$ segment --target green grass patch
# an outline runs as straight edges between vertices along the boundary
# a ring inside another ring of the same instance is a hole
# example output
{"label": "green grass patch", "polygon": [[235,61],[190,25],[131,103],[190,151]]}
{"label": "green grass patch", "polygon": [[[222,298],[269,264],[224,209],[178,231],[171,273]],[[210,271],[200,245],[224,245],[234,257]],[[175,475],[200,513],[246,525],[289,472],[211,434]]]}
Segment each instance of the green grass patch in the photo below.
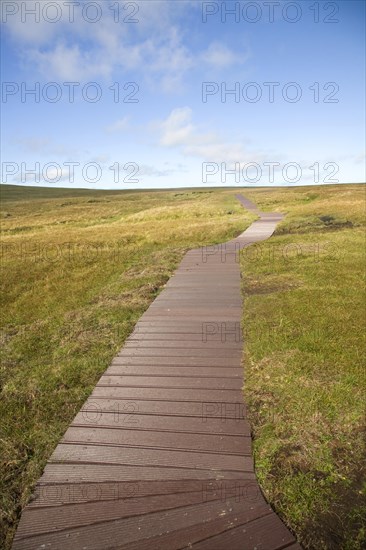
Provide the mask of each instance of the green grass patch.
{"label": "green grass patch", "polygon": [[243,265],[244,318],[247,340],[245,355],[245,392],[253,431],[256,469],[265,495],[284,520],[294,531],[305,548],[354,550],[364,548],[366,528],[364,444],[365,438],[365,253],[364,186],[338,186],[334,188],[317,187],[310,200],[306,188],[290,190],[287,200],[285,190],[276,190],[272,195],[263,191],[247,193],[260,207],[288,212],[287,216],[271,239],[257,246],[255,254],[248,249]]}

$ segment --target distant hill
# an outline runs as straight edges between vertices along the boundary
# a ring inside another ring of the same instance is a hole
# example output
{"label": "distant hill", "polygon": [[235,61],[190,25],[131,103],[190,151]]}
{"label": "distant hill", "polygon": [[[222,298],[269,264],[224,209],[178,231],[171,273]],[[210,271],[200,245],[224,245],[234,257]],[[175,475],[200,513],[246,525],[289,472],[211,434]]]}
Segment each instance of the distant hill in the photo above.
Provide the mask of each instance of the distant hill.
{"label": "distant hill", "polygon": [[100,190],[76,188],[59,188],[35,186],[0,184],[0,196],[1,200],[13,200],[42,199],[46,199],[70,197],[97,196],[114,195],[124,193],[130,193],[136,190]]}

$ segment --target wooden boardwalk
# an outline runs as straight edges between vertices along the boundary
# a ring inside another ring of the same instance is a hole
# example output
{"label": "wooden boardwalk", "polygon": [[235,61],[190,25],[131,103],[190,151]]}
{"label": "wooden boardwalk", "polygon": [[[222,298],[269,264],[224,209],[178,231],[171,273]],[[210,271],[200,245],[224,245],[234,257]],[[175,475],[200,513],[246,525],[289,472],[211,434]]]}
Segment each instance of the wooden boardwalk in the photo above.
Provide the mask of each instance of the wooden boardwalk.
{"label": "wooden boardwalk", "polygon": [[[240,250],[251,243],[269,238],[281,216],[277,214],[264,214],[239,237],[222,245],[204,247],[188,252],[167,285],[141,318],[120,352],[99,381],[90,397],[72,423],[48,462],[31,501],[24,510],[13,544],[13,550],[100,550],[112,549],[147,550],[210,549],[250,550],[300,549],[293,536],[265,501],[256,480],[252,459],[250,429],[247,421],[242,391],[242,342],[240,324],[242,313],[239,256]],[[259,213],[254,205],[242,197],[238,197],[245,206]]]}

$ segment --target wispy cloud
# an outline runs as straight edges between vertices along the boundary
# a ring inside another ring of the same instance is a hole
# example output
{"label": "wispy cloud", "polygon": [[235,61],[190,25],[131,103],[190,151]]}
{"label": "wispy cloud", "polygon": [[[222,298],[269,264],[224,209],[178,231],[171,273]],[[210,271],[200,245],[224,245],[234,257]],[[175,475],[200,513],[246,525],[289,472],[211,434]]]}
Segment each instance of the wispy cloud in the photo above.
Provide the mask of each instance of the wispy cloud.
{"label": "wispy cloud", "polygon": [[15,140],[18,146],[20,146],[23,151],[27,153],[36,154],[39,156],[50,155],[66,157],[72,155],[74,158],[80,154],[81,150],[71,146],[56,142],[47,135],[40,136],[18,136]]}
{"label": "wispy cloud", "polygon": [[138,171],[139,176],[146,176],[165,177],[169,176],[175,173],[182,173],[187,171],[182,165],[178,165],[174,167],[161,169],[150,165],[143,164],[139,166],[139,173]]}
{"label": "wispy cloud", "polygon": [[[109,80],[119,75],[133,71],[152,86],[158,86],[165,92],[175,91],[181,85],[187,73],[198,68],[223,68],[237,64],[244,64],[247,57],[238,55],[225,44],[215,40],[200,51],[193,49],[187,34],[182,29],[181,15],[188,10],[196,9],[191,2],[174,2],[174,10],[170,2],[161,1],[138,3],[140,9],[136,16],[140,22],[133,24],[123,23],[117,24],[114,20],[114,15],[108,2],[100,2],[103,9],[103,16],[97,24],[91,24],[82,17],[82,2],[74,5],[74,20],[70,22],[65,2],[57,0],[62,14],[60,20],[52,24],[42,19],[37,23],[32,17],[27,17],[27,23],[22,23],[20,13],[10,17],[6,25],[6,30],[16,44],[23,63],[47,80],[54,79],[64,81],[72,81],[85,82],[93,78]],[[34,7],[35,2],[28,0],[27,4],[29,8]]]}
{"label": "wispy cloud", "polygon": [[172,110],[167,118],[153,125],[159,131],[159,144],[164,147],[176,147],[186,156],[198,157],[204,160],[219,162],[236,163],[254,162],[266,158],[265,154],[248,150],[244,141],[227,141],[216,133],[200,129],[197,125],[193,124],[192,119],[193,114],[192,109],[186,106]]}
{"label": "wispy cloud", "polygon": [[241,53],[239,54],[233,51],[224,44],[217,42],[212,42],[207,49],[201,55],[201,60],[209,65],[219,68],[223,68],[242,63],[246,62],[249,57],[249,53]]}
{"label": "wispy cloud", "polygon": [[126,116],[122,118],[117,120],[108,126],[106,127],[106,131],[109,133],[121,132],[129,128],[129,117]]}

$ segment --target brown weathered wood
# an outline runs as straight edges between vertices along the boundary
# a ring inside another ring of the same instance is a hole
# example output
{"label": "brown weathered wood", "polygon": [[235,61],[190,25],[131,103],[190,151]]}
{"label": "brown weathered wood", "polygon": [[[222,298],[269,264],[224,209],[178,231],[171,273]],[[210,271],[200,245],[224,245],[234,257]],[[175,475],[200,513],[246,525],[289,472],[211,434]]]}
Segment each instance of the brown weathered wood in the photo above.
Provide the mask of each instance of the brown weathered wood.
{"label": "brown weathered wood", "polygon": [[253,462],[251,457],[231,455],[225,456],[211,452],[185,451],[178,451],[174,449],[153,449],[145,448],[143,452],[137,447],[125,447],[122,449],[117,446],[98,445],[84,444],[80,445],[60,443],[52,455],[49,461],[50,463],[75,464],[79,463],[94,464],[132,465],[141,466],[148,464],[153,467],[167,466],[168,467],[189,469],[193,468],[203,470],[211,469],[213,470],[224,469],[247,472],[253,471]]}
{"label": "brown weathered wood", "polygon": [[[34,534],[30,537],[21,539],[18,533],[14,545],[14,549],[23,548],[27,550],[38,548],[42,548],[42,544],[49,544],[51,548],[59,550],[72,550],[84,547],[87,540],[87,548],[93,550],[100,550],[108,548],[128,548],[136,541],[141,542],[147,539],[156,537],[173,532],[178,529],[199,526],[203,523],[210,522],[215,523],[214,518],[224,517],[224,524],[227,529],[230,524],[250,521],[254,518],[268,513],[268,505],[253,506],[253,503],[245,502],[235,502],[235,498],[225,501],[217,500],[181,507],[170,510],[158,511],[138,517],[134,516],[105,522],[95,523],[85,526],[66,528],[59,532],[53,532]],[[171,546],[171,548],[181,548],[181,546]],[[73,517],[70,513],[70,521],[73,522]]]}
{"label": "brown weathered wood", "polygon": [[228,243],[195,249],[186,254],[176,272],[137,324],[124,346],[107,369],[51,456],[30,502],[24,510],[13,544],[13,550],[37,550],[49,548],[55,550],[176,550],[186,548],[201,550],[253,550],[300,549],[294,537],[266,503],[255,477],[251,447],[250,429],[243,400],[241,363],[243,336],[240,324],[242,311],[239,259],[240,250],[252,243],[270,237],[281,216],[276,214],[261,214],[250,201],[239,196],[241,203],[262,217],[245,232]]}
{"label": "brown weathered wood", "polygon": [[171,389],[202,389],[206,390],[211,389],[240,390],[242,385],[241,381],[236,379],[228,378],[227,379],[206,377],[202,378],[197,376],[180,378],[179,375],[167,377],[165,376],[130,376],[114,374],[109,376],[105,375],[100,378],[99,387],[145,387],[157,387]]}
{"label": "brown weathered wood", "polygon": [[[205,378],[222,378],[222,368],[218,367],[200,367],[199,369],[196,367],[184,367],[184,370],[178,368],[173,366],[167,366],[151,365],[147,366],[141,365],[134,366],[122,365],[115,365],[110,367],[105,371],[105,375],[111,376],[116,375],[122,375],[138,377],[153,376],[177,377],[178,375],[181,379],[194,377]],[[238,367],[231,368],[226,366],[225,371],[225,379],[242,379],[242,369]]]}
{"label": "brown weathered wood", "polygon": [[[102,509],[99,502],[74,503],[61,507],[50,507],[46,509],[34,508],[23,524],[24,534],[28,536],[68,529],[78,528],[102,522],[106,522],[166,510],[202,503],[202,489],[197,487],[198,491],[180,493],[127,498],[114,499],[104,503]],[[220,491],[207,493],[207,500],[221,500]]]}
{"label": "brown weathered wood", "polygon": [[83,427],[70,427],[65,434],[62,440],[65,443],[78,443],[107,444],[114,445],[146,448],[150,447],[157,448],[183,450],[211,452],[218,452],[222,454],[237,454],[242,456],[251,454],[251,442],[249,437],[240,435],[234,436],[225,434],[218,438],[212,433],[207,434],[187,433],[180,432],[178,439],[176,432],[170,432],[146,430],[127,430],[123,428],[97,428],[85,426]]}
{"label": "brown weathered wood", "polygon": [[[83,482],[87,483],[120,482],[127,481],[131,482],[156,480],[157,479],[164,481],[176,479],[187,480],[193,479],[202,481],[211,479],[217,475],[217,480],[224,479],[236,479],[238,476],[238,470],[208,468],[199,470],[194,467],[190,468],[176,468],[173,466],[155,466],[145,465],[141,466],[131,465],[106,464],[95,464],[91,463],[79,464],[64,464],[48,463],[41,478],[42,482],[48,484],[65,482],[70,484]],[[253,472],[241,471],[242,479],[251,480],[256,478]],[[207,457],[207,463],[209,466],[209,457]]]}
{"label": "brown weathered wood", "polygon": [[[185,429],[189,424],[189,419],[193,418],[192,423],[193,431],[203,424],[211,423],[210,430],[214,431],[215,427],[226,425],[227,430],[234,423],[242,422],[246,417],[246,408],[241,400],[197,402],[191,401],[153,400],[149,399],[139,400],[131,400],[100,398],[90,397],[75,418],[73,422],[92,423],[111,422],[117,424],[124,421],[124,425],[131,424],[141,425],[143,419],[155,423],[160,421],[154,416],[163,417],[161,422],[166,422],[166,426],[170,426],[177,432],[182,425],[182,418],[174,420],[174,417],[183,417]],[[240,429],[244,428],[243,424]]]}
{"label": "brown weathered wood", "polygon": [[281,550],[293,542],[294,538],[278,517],[272,513],[249,522],[228,530],[224,533],[217,536],[208,538],[196,545],[197,550],[210,550],[214,548],[230,548],[230,550],[238,550],[260,548],[270,548],[274,550]]}
{"label": "brown weathered wood", "polygon": [[235,496],[236,500],[245,498],[253,502],[258,502],[262,496],[255,481],[245,479],[239,474],[241,479],[232,478],[219,481],[211,479],[201,480],[188,479],[135,481],[107,482],[83,483],[79,482],[67,483],[63,482],[43,483],[38,483],[32,499],[28,506],[30,508],[42,508],[83,503],[100,503],[105,501],[135,498],[142,498],[147,496],[202,492],[202,500],[210,500],[211,494],[219,493],[221,499]]}
{"label": "brown weathered wood", "polygon": [[146,365],[146,361],[148,360],[149,364],[159,366],[164,365],[171,366],[176,365],[184,368],[185,366],[200,367],[200,366],[207,367],[237,367],[240,362],[240,358],[232,357],[199,357],[198,355],[194,357],[185,356],[181,357],[168,356],[170,357],[150,357],[146,358],[146,356],[116,356],[111,363],[113,365]]}
{"label": "brown weathered wood", "polygon": [[230,403],[235,402],[240,402],[241,393],[239,389],[215,389],[213,390],[209,389],[175,388],[153,387],[149,388],[143,387],[121,387],[97,385],[92,394],[92,397],[112,398],[128,400],[141,399],[146,399],[167,401],[197,401],[201,403],[214,402],[226,402]]}

